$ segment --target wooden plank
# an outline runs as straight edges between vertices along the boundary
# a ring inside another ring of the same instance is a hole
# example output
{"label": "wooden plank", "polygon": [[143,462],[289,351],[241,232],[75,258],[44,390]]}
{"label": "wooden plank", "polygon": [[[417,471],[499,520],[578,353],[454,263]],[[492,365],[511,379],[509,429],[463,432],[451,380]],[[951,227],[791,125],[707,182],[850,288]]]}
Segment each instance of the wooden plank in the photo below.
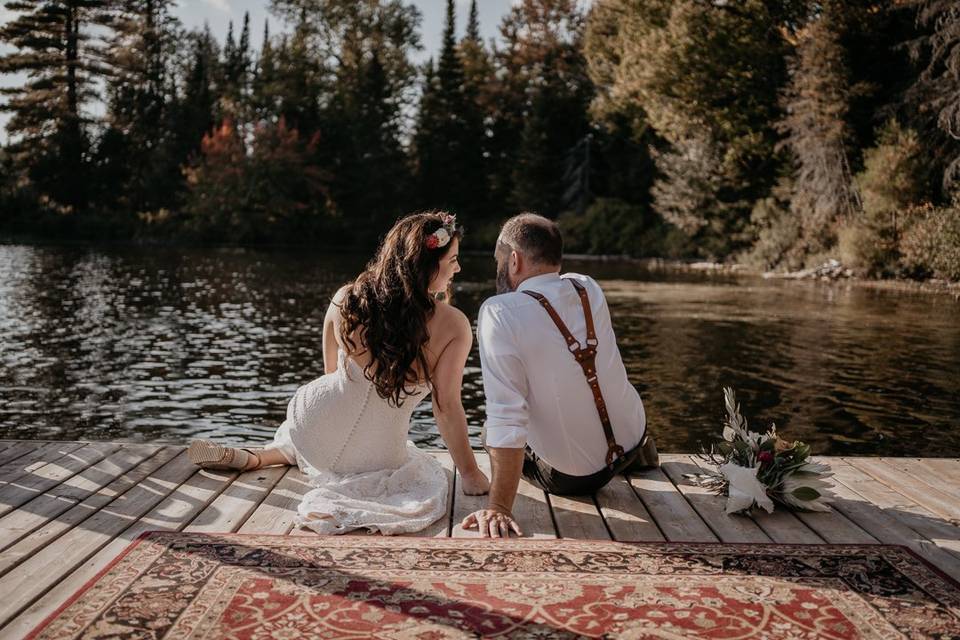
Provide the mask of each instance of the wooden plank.
{"label": "wooden plank", "polygon": [[12,443],[0,453],[0,468],[10,462],[37,449],[42,445],[30,442],[19,441]]}
{"label": "wooden plank", "polygon": [[610,536],[596,503],[592,497],[574,496],[560,496],[552,494],[548,494],[549,503],[556,523],[558,535],[564,538],[609,540]]}
{"label": "wooden plank", "polygon": [[677,542],[715,542],[719,540],[679,490],[660,468],[630,473],[629,480],[631,486],[652,517],[667,540]]}
{"label": "wooden plank", "polygon": [[445,515],[419,532],[415,532],[409,535],[416,537],[450,537],[452,511],[452,507],[454,498],[456,469],[448,451],[436,451],[431,453],[442,465],[447,477],[447,502],[445,511]]}
{"label": "wooden plank", "polygon": [[716,495],[705,488],[694,484],[683,476],[688,473],[698,473],[698,467],[687,457],[685,462],[681,460],[662,462],[660,467],[722,542],[771,542],[770,537],[749,517],[737,515],[729,515],[725,513],[725,497]]}
{"label": "wooden plank", "polygon": [[22,637],[54,611],[74,593],[98,573],[133,541],[147,530],[179,531],[222,492],[229,485],[234,475],[200,470],[193,466],[194,473],[144,516],[114,538],[75,570],[65,576],[51,589],[0,631],[0,637],[7,636]]}
{"label": "wooden plank", "polygon": [[942,478],[942,483],[946,483],[955,488],[960,487],[960,459],[940,458],[925,458],[920,460],[924,466],[927,467]]}
{"label": "wooden plank", "polygon": [[831,507],[831,512],[798,512],[794,515],[828,543],[837,544],[870,544],[880,542],[875,538],[835,508]]}
{"label": "wooden plank", "polygon": [[798,543],[811,544],[824,543],[824,539],[806,525],[797,515],[781,505],[776,505],[773,514],[762,511],[754,513],[751,517],[761,530],[775,542],[779,543],[800,544]]}
{"label": "wooden plank", "polygon": [[557,534],[550,508],[549,500],[545,492],[521,477],[518,487],[518,492],[514,502],[512,512],[525,537],[544,539],[552,539],[557,538]]}
{"label": "wooden plank", "polygon": [[953,497],[921,481],[878,459],[854,457],[844,457],[843,461],[867,473],[881,483],[921,505],[943,518],[960,521],[960,501]]}
{"label": "wooden plank", "polygon": [[839,476],[841,461],[829,460],[834,469],[836,482],[834,492],[838,498],[834,503],[834,507],[882,543],[904,545],[916,552],[956,579],[960,580],[960,560],[910,528],[898,520],[889,513],[846,485]]}
{"label": "wooden plank", "polygon": [[83,446],[57,459],[31,471],[3,487],[3,503],[0,507],[0,516],[4,515],[39,496],[48,490],[105,458],[120,447],[111,443],[92,443]]}
{"label": "wooden plank", "polygon": [[622,476],[618,476],[596,494],[596,500],[606,524],[612,534],[614,540],[623,541],[664,541],[665,537],[655,523],[653,518],[632,488],[628,479]]}
{"label": "wooden plank", "polygon": [[923,537],[952,554],[960,560],[960,528],[903,495],[878,482],[872,477],[853,465],[834,461],[832,465],[836,479],[891,517]]}
{"label": "wooden plank", "polygon": [[5,549],[33,531],[88,498],[146,459],[160,451],[161,447],[154,445],[126,445],[106,458],[68,479],[58,486],[22,505],[14,511],[0,518],[0,550]]}
{"label": "wooden plank", "polygon": [[173,491],[196,471],[196,466],[189,462],[184,449],[180,448],[180,453],[160,469],[84,521],[83,526],[74,528],[0,578],[0,592],[6,595],[0,602],[0,631],[15,616],[49,590],[66,573],[75,569]]}
{"label": "wooden plank", "polygon": [[87,498],[64,513],[59,514],[57,518],[49,521],[30,535],[5,550],[0,556],[0,575],[7,573],[14,567],[32,556],[67,532],[76,527],[84,528],[83,522],[95,514],[122,494],[148,479],[150,475],[172,459],[179,452],[174,447],[162,450]]}
{"label": "wooden plank", "polygon": [[[256,510],[287,471],[287,466],[272,466],[245,472],[236,477],[228,487],[183,529],[188,532],[235,532],[252,513]],[[224,473],[221,475],[233,475]]]}
{"label": "wooden plank", "polygon": [[51,443],[42,445],[38,447],[27,445],[27,450],[24,454],[19,456],[0,467],[0,495],[5,499],[8,485],[44,466],[60,459],[72,452],[81,448],[84,443]]}
{"label": "wooden plank", "polygon": [[949,459],[928,460],[916,458],[880,458],[879,461],[893,468],[899,473],[905,474],[922,482],[927,486],[945,494],[960,502],[960,463]]}
{"label": "wooden plank", "polygon": [[263,533],[286,534],[290,533],[293,527],[297,511],[304,494],[311,489],[306,475],[301,472],[297,466],[289,466],[279,482],[270,493],[238,530],[238,533]]}

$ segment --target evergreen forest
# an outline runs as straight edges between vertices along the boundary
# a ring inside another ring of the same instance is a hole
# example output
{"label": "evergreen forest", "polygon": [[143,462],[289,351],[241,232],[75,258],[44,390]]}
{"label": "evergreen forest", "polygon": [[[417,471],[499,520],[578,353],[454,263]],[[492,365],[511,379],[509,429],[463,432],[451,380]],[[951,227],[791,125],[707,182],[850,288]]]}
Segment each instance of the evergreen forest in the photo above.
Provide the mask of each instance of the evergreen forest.
{"label": "evergreen forest", "polygon": [[320,247],[369,249],[400,214],[441,208],[459,214],[468,248],[491,248],[502,220],[520,211],[536,211],[561,222],[570,252],[740,262],[759,269],[792,270],[815,266],[833,258],[864,276],[960,279],[960,2],[944,0],[517,0],[498,26],[499,37],[483,41],[475,0],[464,15],[448,0],[441,48],[421,56],[421,14],[405,0],[269,0],[270,22],[255,25],[247,18],[222,33],[185,28],[174,15],[175,0],[6,0],[13,18],[0,25],[0,74],[20,73],[26,82],[0,90],[0,108],[9,113],[6,142],[0,149],[0,234],[9,238],[207,244],[310,244]]}

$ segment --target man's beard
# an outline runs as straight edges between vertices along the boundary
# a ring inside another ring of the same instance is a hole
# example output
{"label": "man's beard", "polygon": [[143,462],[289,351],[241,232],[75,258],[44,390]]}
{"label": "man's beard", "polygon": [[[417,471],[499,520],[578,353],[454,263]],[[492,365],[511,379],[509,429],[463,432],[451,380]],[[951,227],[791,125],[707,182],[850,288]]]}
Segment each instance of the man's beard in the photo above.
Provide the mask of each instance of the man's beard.
{"label": "man's beard", "polygon": [[497,294],[500,294],[514,291],[516,289],[509,283],[509,264],[507,260],[497,263],[496,286]]}

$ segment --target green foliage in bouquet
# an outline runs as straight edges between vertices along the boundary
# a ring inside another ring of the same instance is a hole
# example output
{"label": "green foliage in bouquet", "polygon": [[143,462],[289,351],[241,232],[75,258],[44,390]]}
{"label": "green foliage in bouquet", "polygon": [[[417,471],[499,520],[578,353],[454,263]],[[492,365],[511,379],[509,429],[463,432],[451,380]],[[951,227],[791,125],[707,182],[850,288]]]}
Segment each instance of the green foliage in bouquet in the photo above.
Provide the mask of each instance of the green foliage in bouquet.
{"label": "green foliage in bouquet", "polygon": [[703,472],[686,476],[698,484],[728,498],[726,513],[747,512],[758,506],[772,513],[774,501],[795,510],[829,511],[827,504],[832,498],[828,484],[824,479],[831,475],[827,466],[810,460],[810,447],[801,441],[788,442],[778,436],[775,424],[771,425],[765,434],[749,431],[732,388],[723,388],[727,416],[724,425],[721,441],[697,456],[714,469],[701,468]]}

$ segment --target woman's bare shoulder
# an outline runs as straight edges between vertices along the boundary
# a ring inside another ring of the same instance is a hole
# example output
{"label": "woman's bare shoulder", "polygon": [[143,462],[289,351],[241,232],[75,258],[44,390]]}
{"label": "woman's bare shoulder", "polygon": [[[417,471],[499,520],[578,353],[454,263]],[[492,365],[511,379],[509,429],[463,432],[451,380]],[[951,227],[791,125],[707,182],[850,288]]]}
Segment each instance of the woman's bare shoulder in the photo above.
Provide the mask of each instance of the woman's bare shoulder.
{"label": "woman's bare shoulder", "polygon": [[340,287],[335,293],[332,298],[332,302],[337,303],[342,303],[344,299],[352,288],[353,283],[347,283]]}
{"label": "woman's bare shoulder", "polygon": [[431,335],[438,334],[444,334],[451,338],[465,333],[469,335],[472,334],[471,326],[468,318],[461,310],[449,304],[442,303],[436,305],[435,312],[429,322],[429,328]]}

